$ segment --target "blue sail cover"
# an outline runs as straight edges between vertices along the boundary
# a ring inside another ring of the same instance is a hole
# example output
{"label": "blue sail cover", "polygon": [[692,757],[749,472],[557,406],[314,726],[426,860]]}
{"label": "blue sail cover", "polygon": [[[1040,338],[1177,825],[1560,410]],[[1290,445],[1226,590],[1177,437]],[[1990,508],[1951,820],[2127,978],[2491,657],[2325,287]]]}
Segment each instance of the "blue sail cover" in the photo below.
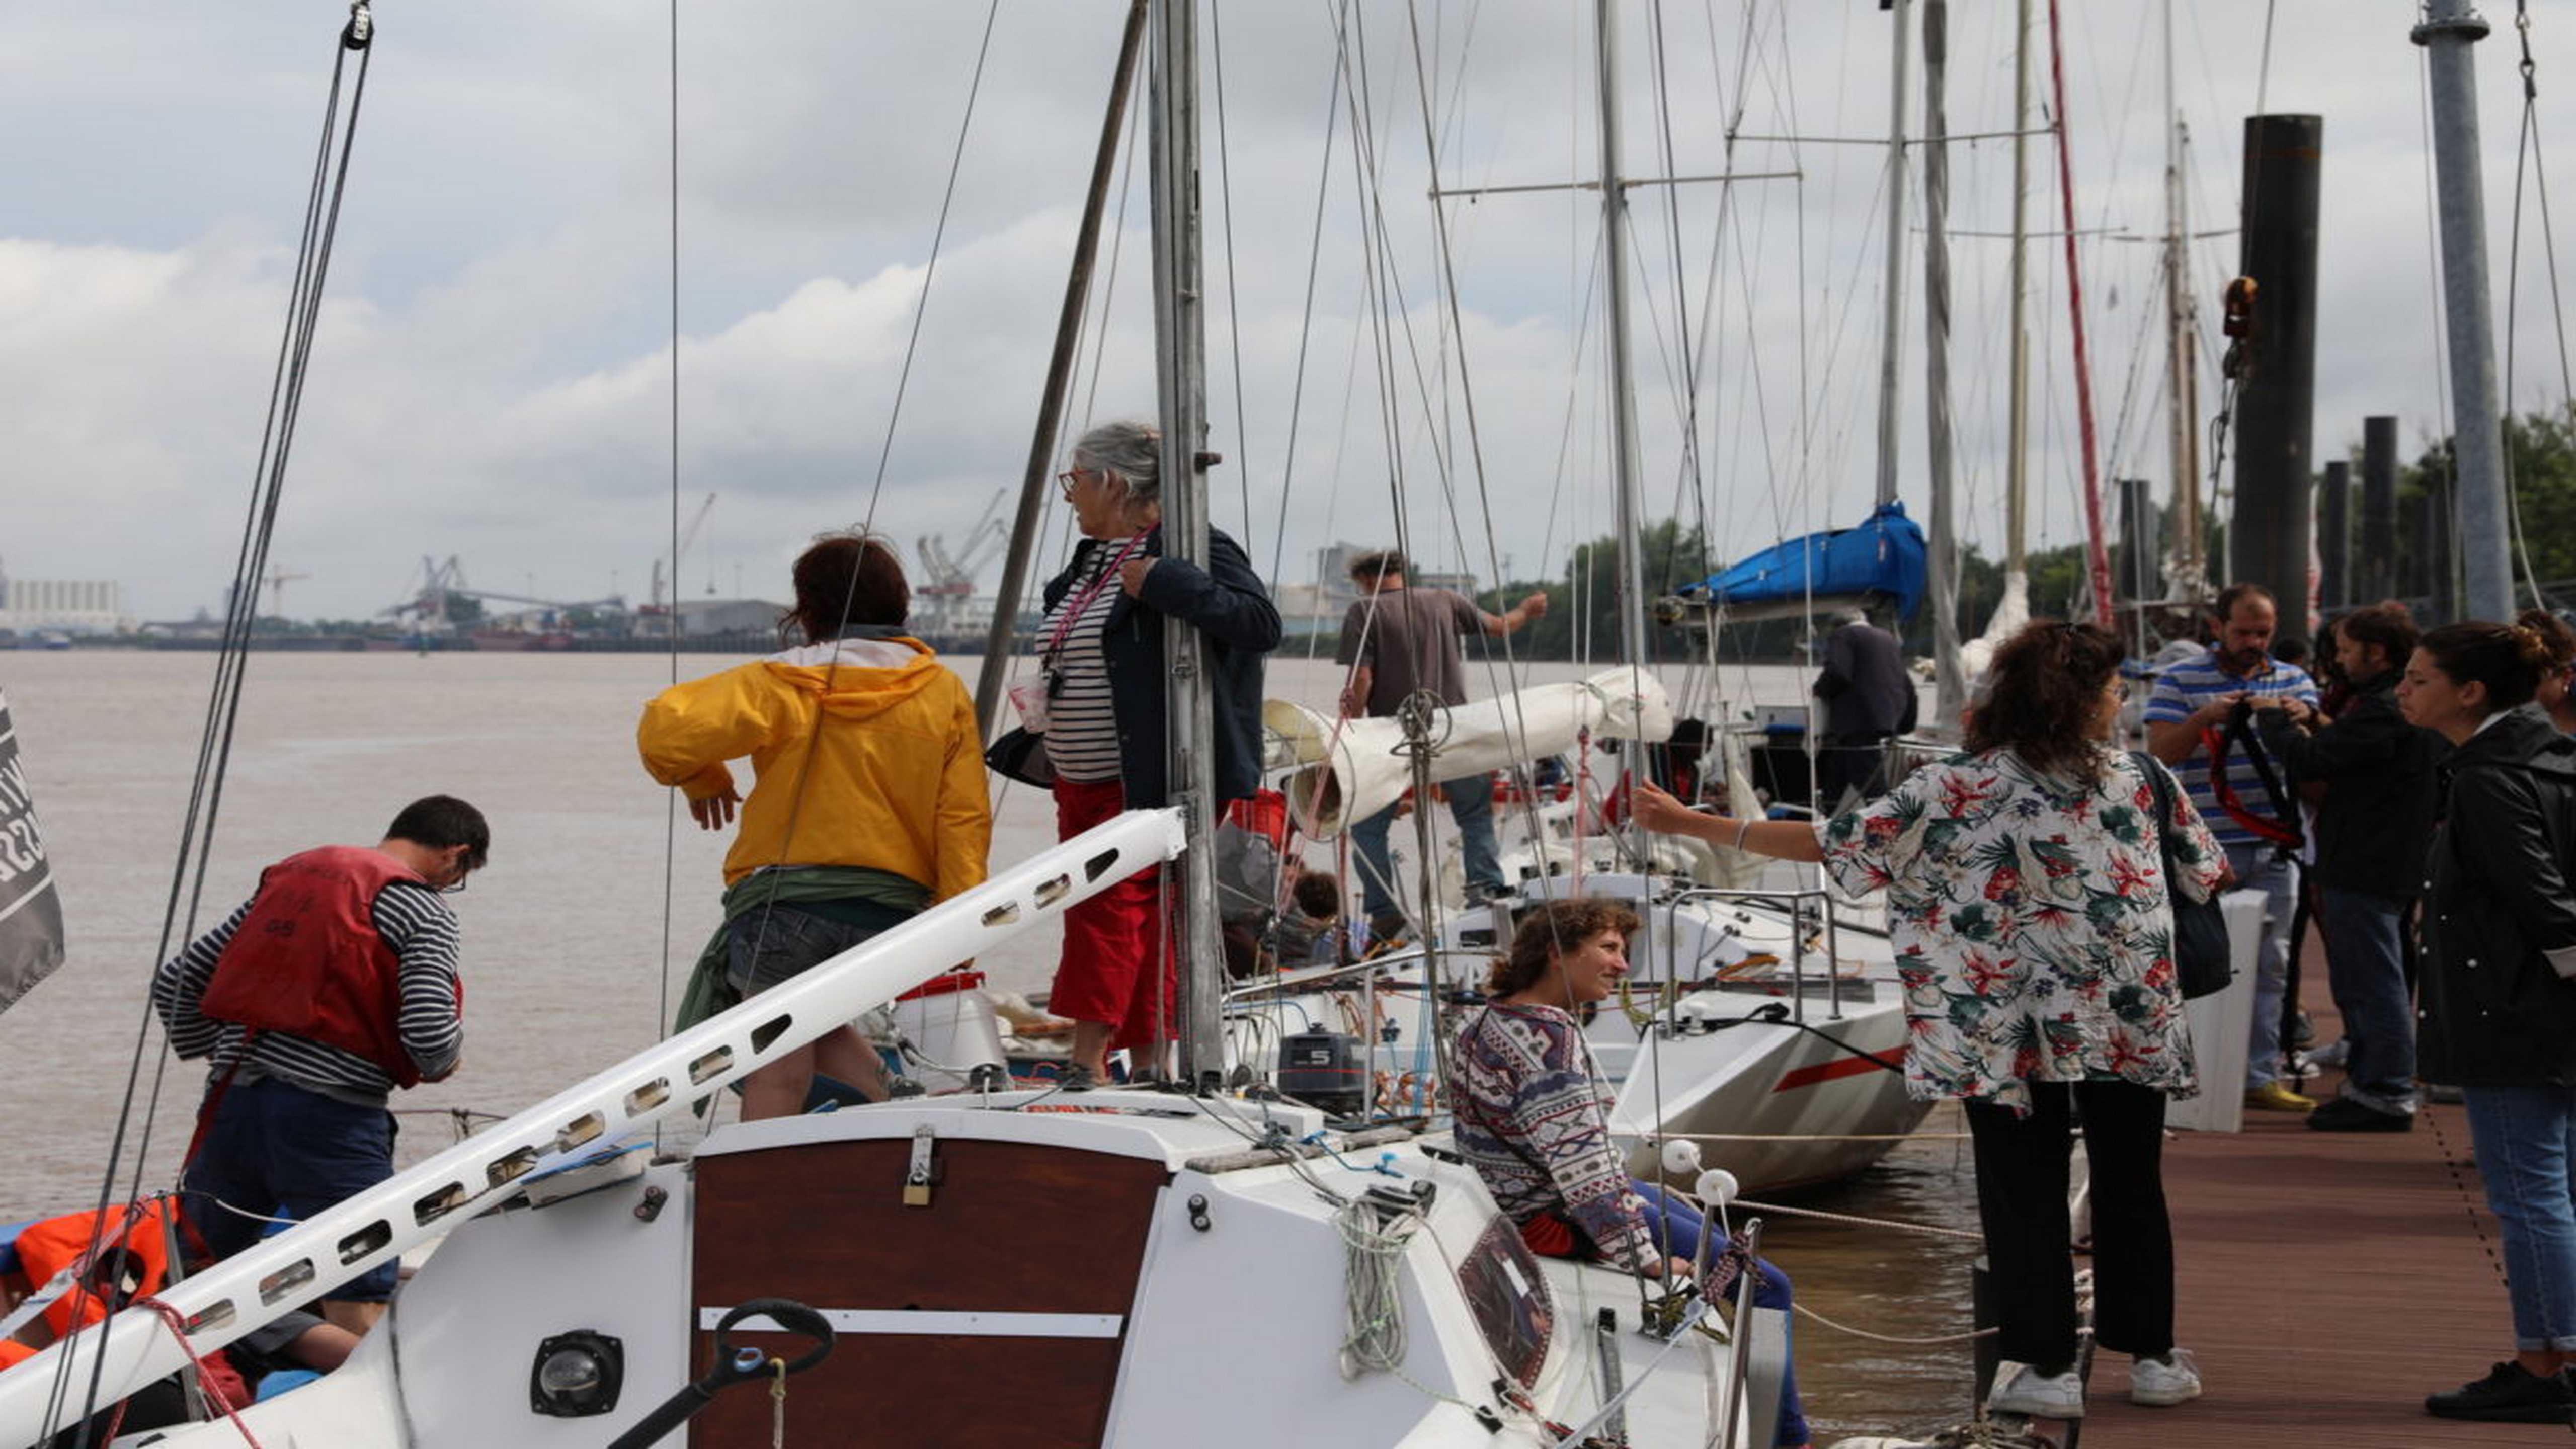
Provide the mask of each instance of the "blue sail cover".
{"label": "blue sail cover", "polygon": [[1857,526],[1786,541],[1677,592],[1690,602],[1728,611],[1761,610],[1767,614],[1814,599],[1820,604],[1873,595],[1893,601],[1899,617],[1911,617],[1926,586],[1927,545],[1921,528],[1907,516],[1901,503],[1892,501],[1877,508],[1867,521]]}

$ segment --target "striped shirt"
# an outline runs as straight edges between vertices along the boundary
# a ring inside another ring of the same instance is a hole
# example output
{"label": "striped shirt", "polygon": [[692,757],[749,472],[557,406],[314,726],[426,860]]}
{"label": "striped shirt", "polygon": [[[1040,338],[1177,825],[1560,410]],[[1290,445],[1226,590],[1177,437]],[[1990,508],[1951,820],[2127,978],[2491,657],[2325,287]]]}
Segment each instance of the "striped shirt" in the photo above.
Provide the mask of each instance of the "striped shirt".
{"label": "striped shirt", "polygon": [[1119,736],[1102,642],[1108,616],[1123,590],[1110,565],[1133,550],[1133,545],[1123,549],[1093,548],[1086,567],[1047,618],[1043,637],[1060,643],[1050,651],[1048,668],[1052,683],[1044,739],[1056,777],[1075,783],[1096,783],[1120,779],[1122,772]]}
{"label": "striped shirt", "polygon": [[[2297,666],[2266,659],[2264,670],[2243,678],[2221,669],[2215,647],[2168,667],[2159,676],[2142,715],[2146,723],[2181,723],[2212,698],[2241,691],[2250,697],[2288,697],[2316,706],[2320,696],[2308,674]],[[2209,777],[2210,758],[2205,744],[2196,744],[2191,754],[2172,768],[2219,844],[2230,847],[2260,845],[2261,839],[2225,812]],[[2260,815],[2274,810],[2247,748],[2241,744],[2229,752],[2227,781],[2242,805]],[[2285,787],[2290,783],[2277,758],[2264,751],[2258,737],[2249,748],[2261,752]]]}
{"label": "striped shirt", "polygon": [[[461,1054],[462,1022],[457,1006],[459,931],[454,916],[431,887],[397,880],[382,888],[371,908],[371,924],[399,960],[399,1037],[424,1078],[437,1078],[452,1069]],[[199,1009],[221,955],[254,904],[248,900],[221,925],[199,937],[155,973],[151,998],[181,1059],[213,1058],[213,1076],[218,1078],[240,1058],[246,1027],[205,1017]],[[287,1033],[261,1032],[233,1080],[243,1083],[270,1075],[326,1097],[358,1105],[383,1105],[395,1084],[379,1066],[355,1053]]]}

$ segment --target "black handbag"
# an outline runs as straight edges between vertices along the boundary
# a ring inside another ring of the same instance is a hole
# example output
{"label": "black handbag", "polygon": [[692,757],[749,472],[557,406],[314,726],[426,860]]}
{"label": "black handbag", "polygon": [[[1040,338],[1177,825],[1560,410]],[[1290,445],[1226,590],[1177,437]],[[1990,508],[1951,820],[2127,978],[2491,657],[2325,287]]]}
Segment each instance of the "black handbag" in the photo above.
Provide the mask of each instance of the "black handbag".
{"label": "black handbag", "polygon": [[995,739],[985,752],[984,759],[989,769],[1011,780],[1043,789],[1051,789],[1055,779],[1044,736],[1015,726]]}
{"label": "black handbag", "polygon": [[2180,873],[2166,825],[2173,815],[2175,781],[2159,760],[2145,752],[2132,752],[2149,782],[2155,798],[2155,824],[2173,922],[2173,950],[2178,982],[2184,999],[2197,999],[2224,989],[2233,979],[2232,955],[2217,891],[2206,901],[2191,901],[2175,885]]}

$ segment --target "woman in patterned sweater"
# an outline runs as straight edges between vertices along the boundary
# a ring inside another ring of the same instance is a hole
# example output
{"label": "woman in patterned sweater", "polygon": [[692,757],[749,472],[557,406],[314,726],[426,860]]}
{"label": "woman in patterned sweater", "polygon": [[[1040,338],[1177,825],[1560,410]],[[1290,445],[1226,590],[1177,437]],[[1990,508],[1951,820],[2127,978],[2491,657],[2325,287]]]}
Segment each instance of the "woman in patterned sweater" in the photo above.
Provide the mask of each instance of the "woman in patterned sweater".
{"label": "woman in patterned sweater", "polygon": [[[1639,928],[1638,917],[1617,902],[1579,899],[1544,903],[1522,921],[1506,958],[1496,963],[1486,984],[1487,1002],[1467,1015],[1455,1062],[1454,1140],[1533,1251],[1543,1256],[1596,1259],[1654,1279],[1687,1272],[1698,1251],[1704,1220],[1691,1206],[1629,1176],[1607,1126],[1613,1094],[1592,1061],[1577,1014],[1606,997],[1627,970],[1627,938]],[[1784,1375],[1775,1446],[1804,1446],[1810,1437],[1792,1370]],[[1779,1269],[1756,1259],[1756,1306],[1787,1310],[1791,1285]]]}

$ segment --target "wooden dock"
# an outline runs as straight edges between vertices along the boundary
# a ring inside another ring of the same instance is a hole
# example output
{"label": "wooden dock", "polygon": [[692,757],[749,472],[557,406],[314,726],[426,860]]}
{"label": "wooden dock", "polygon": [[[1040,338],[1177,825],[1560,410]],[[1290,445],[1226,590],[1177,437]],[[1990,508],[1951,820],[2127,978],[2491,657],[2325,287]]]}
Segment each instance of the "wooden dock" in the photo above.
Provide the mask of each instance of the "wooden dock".
{"label": "wooden dock", "polygon": [[[2095,1363],[2079,1449],[2161,1449],[2182,1444],[2364,1449],[2569,1442],[2566,1428],[2446,1421],[2423,1413],[2423,1395],[2477,1378],[2512,1350],[2498,1229],[2485,1204],[2462,1107],[2426,1106],[2412,1132],[2353,1134],[2311,1132],[2297,1114],[2252,1113],[2242,1134],[2185,1133],[2168,1142],[2165,1179],[2175,1227],[2179,1342],[2195,1353],[2208,1391],[2192,1404],[2157,1410],[2128,1403],[2128,1359],[2105,1353]],[[2323,965],[2315,963],[2306,997],[2322,1008]],[[2331,1040],[2337,1029],[2329,1011],[2316,1009],[2319,1039]],[[2341,1078],[2331,1073],[2308,1088],[2322,1100]]]}

